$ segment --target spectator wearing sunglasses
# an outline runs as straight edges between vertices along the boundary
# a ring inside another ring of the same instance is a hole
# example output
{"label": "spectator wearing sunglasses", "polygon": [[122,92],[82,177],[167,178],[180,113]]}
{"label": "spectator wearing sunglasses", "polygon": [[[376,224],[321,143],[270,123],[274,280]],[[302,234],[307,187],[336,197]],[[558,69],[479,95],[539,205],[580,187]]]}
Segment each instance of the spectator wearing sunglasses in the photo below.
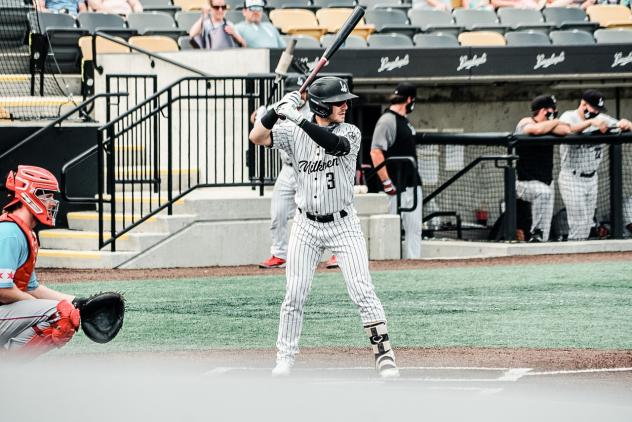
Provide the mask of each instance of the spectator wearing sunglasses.
{"label": "spectator wearing sunglasses", "polygon": [[241,47],[246,47],[246,42],[236,29],[233,24],[225,19],[226,11],[228,7],[224,0],[209,0],[209,5],[203,7],[200,18],[193,24],[189,31],[191,43],[194,47],[204,49],[223,49]]}
{"label": "spectator wearing sunglasses", "polygon": [[264,10],[265,0],[246,0],[242,11],[244,16],[245,20],[239,23],[235,26],[240,35],[245,39],[249,48],[285,48],[285,43],[281,37],[279,31],[269,22],[262,21]]}

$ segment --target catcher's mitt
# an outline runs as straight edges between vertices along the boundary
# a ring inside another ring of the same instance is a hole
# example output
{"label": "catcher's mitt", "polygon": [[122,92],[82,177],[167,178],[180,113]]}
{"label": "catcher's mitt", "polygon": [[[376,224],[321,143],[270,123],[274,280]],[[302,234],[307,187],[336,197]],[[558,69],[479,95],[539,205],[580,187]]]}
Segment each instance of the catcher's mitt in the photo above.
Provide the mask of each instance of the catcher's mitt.
{"label": "catcher's mitt", "polygon": [[122,326],[124,317],[125,307],[123,296],[115,292],[103,292],[91,296],[87,298],[74,298],[73,305],[80,311],[81,327],[88,338],[98,343],[106,343],[113,339],[118,333]]}

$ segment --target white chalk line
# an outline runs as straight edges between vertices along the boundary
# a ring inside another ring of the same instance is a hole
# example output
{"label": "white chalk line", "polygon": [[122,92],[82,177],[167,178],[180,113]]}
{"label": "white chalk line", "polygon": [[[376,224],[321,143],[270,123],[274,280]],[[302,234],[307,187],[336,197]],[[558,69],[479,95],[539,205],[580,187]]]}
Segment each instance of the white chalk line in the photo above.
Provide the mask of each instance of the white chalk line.
{"label": "white chalk line", "polygon": [[524,375],[531,376],[554,375],[584,374],[585,373],[596,373],[619,372],[627,372],[632,371],[632,367],[624,367],[620,368],[597,368],[587,369],[567,370],[549,371],[531,372]]}

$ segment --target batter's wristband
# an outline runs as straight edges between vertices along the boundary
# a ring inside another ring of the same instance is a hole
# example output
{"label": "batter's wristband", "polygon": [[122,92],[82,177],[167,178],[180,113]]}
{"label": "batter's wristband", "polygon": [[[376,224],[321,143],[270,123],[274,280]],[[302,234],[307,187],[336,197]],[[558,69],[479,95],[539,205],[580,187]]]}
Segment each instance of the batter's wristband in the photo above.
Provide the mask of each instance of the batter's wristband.
{"label": "batter's wristband", "polygon": [[279,115],[277,114],[273,108],[272,108],[265,114],[264,114],[260,120],[261,123],[266,129],[271,130],[278,120],[279,119]]}

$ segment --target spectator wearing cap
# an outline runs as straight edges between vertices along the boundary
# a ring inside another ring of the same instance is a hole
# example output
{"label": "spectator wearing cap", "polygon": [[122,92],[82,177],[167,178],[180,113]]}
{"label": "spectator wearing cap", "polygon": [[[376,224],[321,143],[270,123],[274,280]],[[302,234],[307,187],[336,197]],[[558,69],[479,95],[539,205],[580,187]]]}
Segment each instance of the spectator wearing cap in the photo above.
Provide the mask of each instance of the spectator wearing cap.
{"label": "spectator wearing cap", "polygon": [[389,196],[389,213],[397,214],[398,201],[397,196],[399,192],[401,208],[412,208],[416,191],[417,201],[416,208],[408,212],[402,212],[402,223],[405,233],[406,245],[403,258],[414,259],[421,258],[422,199],[421,182],[417,168],[417,155],[416,150],[417,138],[415,129],[410,123],[406,116],[414,110],[416,96],[416,86],[408,84],[400,84],[390,97],[390,106],[378,120],[373,134],[370,154],[375,168],[391,157],[411,157],[415,164],[414,168],[409,162],[394,161],[379,169],[377,173],[382,183],[384,192]]}
{"label": "spectator wearing cap", "polygon": [[33,0],[34,7],[43,12],[49,12],[66,13],[76,17],[78,13],[88,11],[87,7],[84,0]]}
{"label": "spectator wearing cap", "polygon": [[96,12],[117,14],[126,16],[130,13],[135,12],[143,12],[143,7],[139,0],[87,0],[90,11]]}
{"label": "spectator wearing cap", "polygon": [[[517,165],[516,197],[531,203],[531,224],[529,236],[524,236],[531,242],[548,241],[553,214],[555,191],[553,181],[553,162],[554,144],[550,142],[534,142],[530,139],[521,139],[516,148],[516,153],[519,157]],[[571,132],[569,126],[561,122],[557,117],[558,112],[555,97],[550,95],[542,95],[533,99],[530,106],[531,115],[520,120],[515,128],[515,134],[536,136],[547,135],[566,135]]]}
{"label": "spectator wearing cap", "polygon": [[209,4],[204,6],[202,9],[200,18],[193,24],[189,31],[190,40],[192,45],[197,48],[208,49],[223,49],[240,47],[246,47],[246,42],[236,29],[233,24],[225,19],[226,11],[228,7],[225,0],[209,0]]}
{"label": "spectator wearing cap", "polygon": [[269,22],[262,21],[265,3],[264,0],[246,0],[242,10],[245,20],[235,25],[240,35],[245,39],[246,43],[249,48],[285,48],[285,43],[276,27]]}
{"label": "spectator wearing cap", "polygon": [[[569,228],[569,240],[583,240],[588,239],[593,222],[595,211],[598,189],[598,176],[597,172],[602,158],[603,144],[593,144],[591,145],[560,145],[560,173],[558,181],[560,192],[566,208]],[[603,134],[610,132],[631,131],[632,123],[626,119],[618,120],[604,113],[606,109],[604,96],[600,91],[589,89],[583,93],[577,109],[564,112],[560,118],[563,123],[568,124],[572,133],[592,133],[599,132]]]}

